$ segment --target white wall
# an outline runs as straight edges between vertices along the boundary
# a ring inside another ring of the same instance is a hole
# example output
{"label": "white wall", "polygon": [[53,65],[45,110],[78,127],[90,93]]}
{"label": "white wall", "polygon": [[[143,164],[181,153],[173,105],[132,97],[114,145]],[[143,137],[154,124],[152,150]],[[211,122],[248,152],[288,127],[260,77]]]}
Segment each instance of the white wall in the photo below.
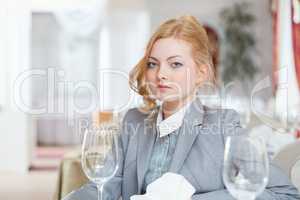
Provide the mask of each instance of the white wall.
{"label": "white wall", "polygon": [[[107,22],[107,29],[109,32],[109,47],[106,51],[108,50],[110,59],[109,65],[100,66],[99,69],[108,69],[112,70],[112,73],[106,73],[102,76],[106,79],[98,85],[104,85],[105,90],[103,95],[103,108],[112,109],[117,106],[118,108],[126,110],[130,107],[137,106],[137,96],[134,92],[130,90],[128,83],[128,75],[130,71],[137,63],[142,56],[149,36],[149,31],[150,21],[148,13],[143,10],[139,11],[123,11],[118,13],[114,13],[111,18]],[[103,56],[101,56],[104,50],[100,54],[100,62]]]}
{"label": "white wall", "polygon": [[[2,158],[0,164],[0,170],[6,170],[22,172],[26,172],[29,166],[32,150],[31,146],[33,134],[32,123],[32,118],[19,111],[15,105],[14,90],[14,85],[15,81],[22,71],[29,69],[30,64],[29,51],[30,12],[29,11],[28,2],[24,1],[13,0],[11,1],[1,1],[0,4],[1,13],[0,20],[1,24],[0,31],[0,81],[2,110],[0,112],[0,135],[2,139],[0,141],[0,157]],[[30,103],[30,84],[22,84],[24,102]]]}
{"label": "white wall", "polygon": [[[109,17],[101,22],[100,29],[99,42],[96,34],[88,40],[94,46],[93,53],[97,52],[99,53],[99,64],[88,65],[89,58],[80,58],[82,62],[77,62],[77,65],[71,65],[71,69],[66,66],[61,60],[63,56],[60,50],[62,40],[57,40],[60,36],[62,28],[58,24],[54,17],[53,12],[58,9],[48,9],[35,7],[33,11],[32,32],[32,67],[42,69],[49,67],[64,69],[66,76],[73,72],[75,78],[71,80],[75,83],[80,80],[84,80],[92,82],[94,74],[98,76],[100,90],[99,93],[99,109],[105,109],[122,108],[122,112],[130,107],[135,106],[138,100],[137,95],[130,91],[128,83],[128,73],[141,57],[143,53],[149,34],[149,18],[148,13],[144,10],[142,5],[132,8],[123,7],[122,10],[117,4],[113,9],[110,4],[109,12]],[[67,131],[57,129],[53,131],[53,127],[61,127],[53,123],[64,120],[50,114],[48,116],[58,120],[52,120],[52,125],[48,119],[41,124],[38,119],[38,138],[40,142],[43,137],[43,140],[46,143],[45,138],[54,138],[58,134],[67,136]],[[34,105],[45,105],[47,101],[46,88],[46,79],[35,79],[33,89],[34,100]],[[71,143],[71,139],[65,140],[64,138],[65,143]],[[87,76],[83,76],[86,72],[93,72]],[[79,49],[85,51],[80,45]],[[61,3],[61,7],[66,6]],[[126,104],[130,101],[130,105]],[[65,115],[62,117],[70,117]],[[95,71],[99,72],[98,75]],[[98,46],[100,51],[98,52]]]}
{"label": "white wall", "polygon": [[[0,71],[1,69],[0,78],[0,113],[2,109],[2,107],[5,103],[6,99],[6,72],[5,64],[6,66],[6,48],[3,47],[6,47],[6,39],[7,35],[6,32],[1,31],[0,34],[1,39],[0,40]],[[6,21],[7,15],[6,10],[4,6],[1,6],[0,9],[0,24],[4,24],[8,23]]]}

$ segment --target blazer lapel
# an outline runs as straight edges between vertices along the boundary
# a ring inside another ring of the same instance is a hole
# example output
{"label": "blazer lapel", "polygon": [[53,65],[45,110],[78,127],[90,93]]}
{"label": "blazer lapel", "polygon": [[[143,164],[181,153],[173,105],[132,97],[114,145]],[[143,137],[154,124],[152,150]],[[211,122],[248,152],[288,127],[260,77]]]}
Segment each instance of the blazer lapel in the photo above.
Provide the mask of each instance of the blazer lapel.
{"label": "blazer lapel", "polygon": [[155,140],[157,134],[155,121],[157,116],[157,111],[152,119],[145,119],[145,125],[142,129],[143,132],[138,134],[138,146],[137,165],[137,169],[138,187],[138,191],[140,194],[142,189],[144,178],[144,177],[148,168],[149,163],[151,155]]}
{"label": "blazer lapel", "polygon": [[192,103],[185,114],[184,121],[179,131],[179,133],[175,150],[171,163],[169,170],[171,172],[177,173],[181,168],[189,152],[192,147],[194,142],[198,135],[198,131],[195,131],[195,126],[200,126],[203,122],[204,109],[199,99],[195,99]]}

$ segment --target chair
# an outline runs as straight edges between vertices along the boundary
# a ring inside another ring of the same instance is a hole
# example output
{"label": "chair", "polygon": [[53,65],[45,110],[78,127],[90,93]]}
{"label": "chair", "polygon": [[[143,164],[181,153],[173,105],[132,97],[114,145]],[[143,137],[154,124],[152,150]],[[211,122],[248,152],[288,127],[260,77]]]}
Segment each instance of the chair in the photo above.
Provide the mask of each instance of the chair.
{"label": "chair", "polygon": [[298,140],[293,143],[287,145],[275,155],[273,160],[275,164],[276,164],[284,170],[289,177],[293,184],[300,190],[300,140]]}
{"label": "chair", "polygon": [[74,190],[79,188],[83,185],[88,182],[88,180],[83,171],[82,171],[80,159],[81,155],[80,147],[78,147],[73,149],[72,151],[67,153],[64,157],[60,164],[58,178],[55,194],[53,200],[60,200],[69,193]]}

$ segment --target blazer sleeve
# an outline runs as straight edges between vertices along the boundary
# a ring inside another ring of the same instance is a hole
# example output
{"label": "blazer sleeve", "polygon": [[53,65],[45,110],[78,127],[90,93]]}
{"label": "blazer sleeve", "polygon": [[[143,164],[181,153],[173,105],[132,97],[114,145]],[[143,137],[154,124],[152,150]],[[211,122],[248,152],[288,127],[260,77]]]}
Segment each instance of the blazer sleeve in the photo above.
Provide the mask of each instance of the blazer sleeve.
{"label": "blazer sleeve", "polygon": [[[300,200],[300,196],[299,192],[291,183],[287,176],[283,172],[280,168],[270,161],[270,168],[269,181],[267,186],[263,193],[259,195],[256,199],[259,200]],[[223,134],[226,136],[236,134],[240,135],[244,133],[239,123],[239,117],[237,113],[233,110],[227,110],[224,115],[223,120],[225,124],[223,131]],[[225,200],[235,200],[225,188],[224,189],[210,192],[207,193],[195,194],[192,196],[192,200],[216,200],[220,199]]]}
{"label": "blazer sleeve", "polygon": [[[123,119],[121,128],[120,130],[121,132],[118,137],[118,142],[119,160],[118,169],[114,177],[112,178],[107,182],[105,184],[103,188],[103,200],[118,200],[121,196],[123,174],[124,156],[126,155],[127,147],[129,139],[129,134],[126,127],[127,121],[129,121],[131,110],[129,110],[125,115]],[[96,184],[90,181],[86,184],[80,188],[70,193],[65,197],[64,196],[63,200],[84,200],[82,199],[96,200],[97,198],[97,188]]]}

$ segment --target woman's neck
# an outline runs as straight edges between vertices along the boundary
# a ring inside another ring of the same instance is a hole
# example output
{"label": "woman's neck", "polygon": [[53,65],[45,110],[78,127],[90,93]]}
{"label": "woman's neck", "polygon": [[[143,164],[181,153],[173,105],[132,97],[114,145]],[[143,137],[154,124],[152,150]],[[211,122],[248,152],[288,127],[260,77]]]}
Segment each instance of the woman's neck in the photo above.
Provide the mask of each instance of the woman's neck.
{"label": "woman's neck", "polygon": [[163,119],[169,118],[168,117],[175,113],[183,107],[189,102],[193,99],[193,96],[191,96],[184,99],[182,99],[175,101],[171,101],[163,102],[162,107],[162,109]]}

